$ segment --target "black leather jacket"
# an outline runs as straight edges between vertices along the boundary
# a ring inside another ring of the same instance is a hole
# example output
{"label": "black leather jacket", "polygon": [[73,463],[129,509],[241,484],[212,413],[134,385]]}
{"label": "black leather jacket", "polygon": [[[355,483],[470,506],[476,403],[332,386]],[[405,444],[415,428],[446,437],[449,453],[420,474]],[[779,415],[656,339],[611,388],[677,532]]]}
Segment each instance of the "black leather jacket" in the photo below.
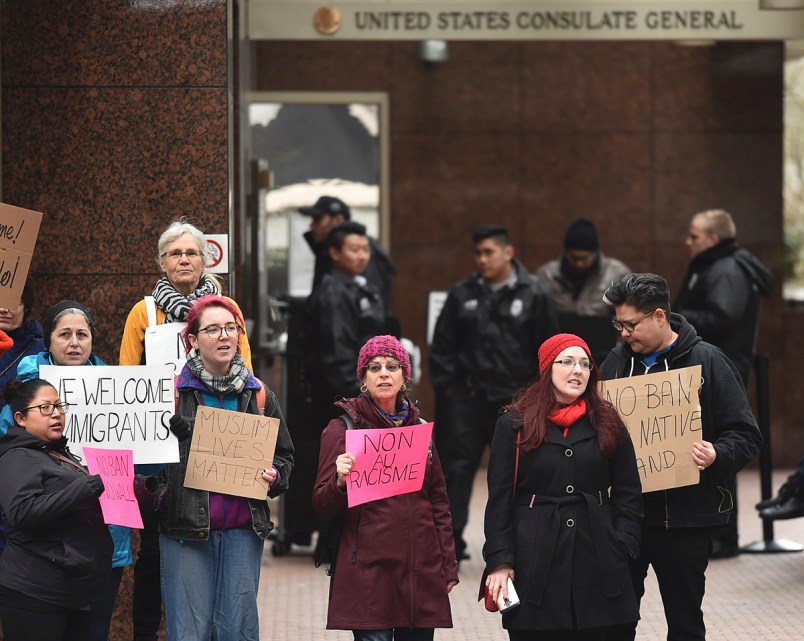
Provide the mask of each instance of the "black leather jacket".
{"label": "black leather jacket", "polygon": [[[209,492],[185,487],[184,482],[191,439],[179,443],[180,462],[167,465],[158,477],[158,489],[155,503],[159,510],[161,532],[175,539],[208,540],[210,531]],[[274,393],[266,388],[266,405],[264,415],[279,418],[280,425],[273,462],[279,473],[279,480],[267,495],[271,497],[278,496],[287,489],[294,462],[294,450],[292,441]],[[177,385],[179,394],[178,413],[193,427],[200,394],[200,390],[183,384],[184,373]],[[274,527],[266,500],[248,499],[254,532],[264,540]],[[259,413],[254,386],[248,384],[238,397],[237,411],[253,414]]]}

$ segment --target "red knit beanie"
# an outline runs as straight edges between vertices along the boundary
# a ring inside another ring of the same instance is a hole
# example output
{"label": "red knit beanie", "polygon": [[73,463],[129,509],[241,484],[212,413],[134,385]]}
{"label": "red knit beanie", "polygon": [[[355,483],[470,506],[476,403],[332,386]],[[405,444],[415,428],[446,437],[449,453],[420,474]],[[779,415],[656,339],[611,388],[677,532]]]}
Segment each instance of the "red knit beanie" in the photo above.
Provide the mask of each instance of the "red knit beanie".
{"label": "red knit beanie", "polygon": [[4,353],[12,348],[14,343],[12,339],[4,332],[0,329],[0,357],[1,359]]}
{"label": "red knit beanie", "polygon": [[580,347],[584,350],[591,361],[594,362],[591,355],[591,351],[586,342],[581,338],[574,334],[562,333],[553,336],[545,341],[539,349],[538,354],[540,374],[544,374],[547,369],[561,352],[567,348],[575,346]]}

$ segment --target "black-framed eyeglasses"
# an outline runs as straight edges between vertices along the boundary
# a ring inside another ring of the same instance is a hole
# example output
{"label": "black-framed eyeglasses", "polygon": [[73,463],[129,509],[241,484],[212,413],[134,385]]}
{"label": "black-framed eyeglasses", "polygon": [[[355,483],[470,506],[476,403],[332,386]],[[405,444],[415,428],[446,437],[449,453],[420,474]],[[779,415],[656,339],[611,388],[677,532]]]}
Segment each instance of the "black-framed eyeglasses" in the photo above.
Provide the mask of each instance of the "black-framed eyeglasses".
{"label": "black-framed eyeglasses", "polygon": [[390,373],[395,373],[401,369],[401,364],[394,362],[389,362],[384,364],[378,363],[372,363],[368,365],[367,370],[372,373],[375,374],[379,373],[383,368]]}
{"label": "black-framed eyeglasses", "polygon": [[44,416],[51,416],[57,409],[60,414],[64,415],[69,411],[70,404],[68,403],[58,402],[60,403],[45,403],[38,405],[24,408],[24,411],[29,411],[33,409],[39,409],[39,412]]}
{"label": "black-framed eyeglasses", "polygon": [[180,260],[183,255],[190,259],[201,257],[201,253],[197,250],[194,250],[173,250],[169,252],[164,253],[160,256],[163,258],[167,258],[171,260]]}
{"label": "black-framed eyeglasses", "polygon": [[569,357],[558,360],[552,362],[558,364],[567,369],[574,369],[577,364],[581,369],[585,371],[591,371],[592,367],[592,363],[587,360],[579,360],[577,361]]}
{"label": "black-framed eyeglasses", "polygon": [[236,323],[229,323],[223,326],[215,325],[209,325],[198,330],[199,332],[205,332],[210,339],[216,339],[220,337],[222,332],[225,332],[227,336],[233,336],[237,337],[241,331],[241,327]]}
{"label": "black-framed eyeglasses", "polygon": [[619,332],[625,330],[629,332],[633,332],[638,324],[647,318],[653,315],[659,309],[657,308],[634,321],[620,321],[616,319],[612,319],[612,324],[615,330]]}

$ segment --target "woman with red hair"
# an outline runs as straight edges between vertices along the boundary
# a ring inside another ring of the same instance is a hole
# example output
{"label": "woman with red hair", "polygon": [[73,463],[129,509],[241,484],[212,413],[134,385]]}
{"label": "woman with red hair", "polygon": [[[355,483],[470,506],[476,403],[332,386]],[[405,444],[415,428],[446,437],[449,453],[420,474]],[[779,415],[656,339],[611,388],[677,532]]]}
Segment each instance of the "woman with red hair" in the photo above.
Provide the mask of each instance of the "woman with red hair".
{"label": "woman with red hair", "polygon": [[[166,466],[159,476],[156,505],[159,512],[163,594],[168,641],[199,641],[213,638],[221,640],[259,641],[257,594],[264,540],[273,528],[266,499],[286,491],[293,462],[293,445],[275,395],[253,376],[240,353],[239,337],[244,331],[243,319],[234,303],[225,297],[209,295],[195,301],[187,317],[188,325],[183,334],[188,351],[187,362],[177,381],[177,412],[170,420],[170,430],[179,438],[180,461]],[[259,500],[189,488],[184,483],[195,417],[199,405],[275,417],[281,422],[272,466],[262,471],[262,478],[270,485],[265,497]]]}
{"label": "woman with red hair", "polygon": [[496,425],[488,468],[489,496],[485,516],[485,543],[483,552],[488,574],[485,583],[495,601],[501,593],[507,599],[509,577],[513,582],[522,604],[503,613],[502,621],[512,641],[530,639],[588,641],[603,639],[607,626],[639,619],[637,603],[629,573],[628,558],[634,558],[639,547],[642,510],[641,487],[632,442],[614,407],[602,398],[597,387],[599,373],[586,342],[573,334],[559,334],[545,341],[538,351],[541,379],[518,393]]}

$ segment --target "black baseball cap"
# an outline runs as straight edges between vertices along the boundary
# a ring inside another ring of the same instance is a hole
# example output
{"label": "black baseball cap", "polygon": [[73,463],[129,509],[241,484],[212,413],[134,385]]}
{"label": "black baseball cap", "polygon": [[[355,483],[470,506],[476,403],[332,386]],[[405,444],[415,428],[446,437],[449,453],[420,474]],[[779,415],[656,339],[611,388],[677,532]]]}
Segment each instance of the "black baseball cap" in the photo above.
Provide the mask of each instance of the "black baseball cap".
{"label": "black baseball cap", "polygon": [[351,215],[349,207],[342,201],[336,197],[326,196],[320,196],[314,205],[307,207],[300,207],[298,211],[304,215],[315,217],[319,217],[326,214],[333,215],[343,214],[346,220],[351,220]]}

